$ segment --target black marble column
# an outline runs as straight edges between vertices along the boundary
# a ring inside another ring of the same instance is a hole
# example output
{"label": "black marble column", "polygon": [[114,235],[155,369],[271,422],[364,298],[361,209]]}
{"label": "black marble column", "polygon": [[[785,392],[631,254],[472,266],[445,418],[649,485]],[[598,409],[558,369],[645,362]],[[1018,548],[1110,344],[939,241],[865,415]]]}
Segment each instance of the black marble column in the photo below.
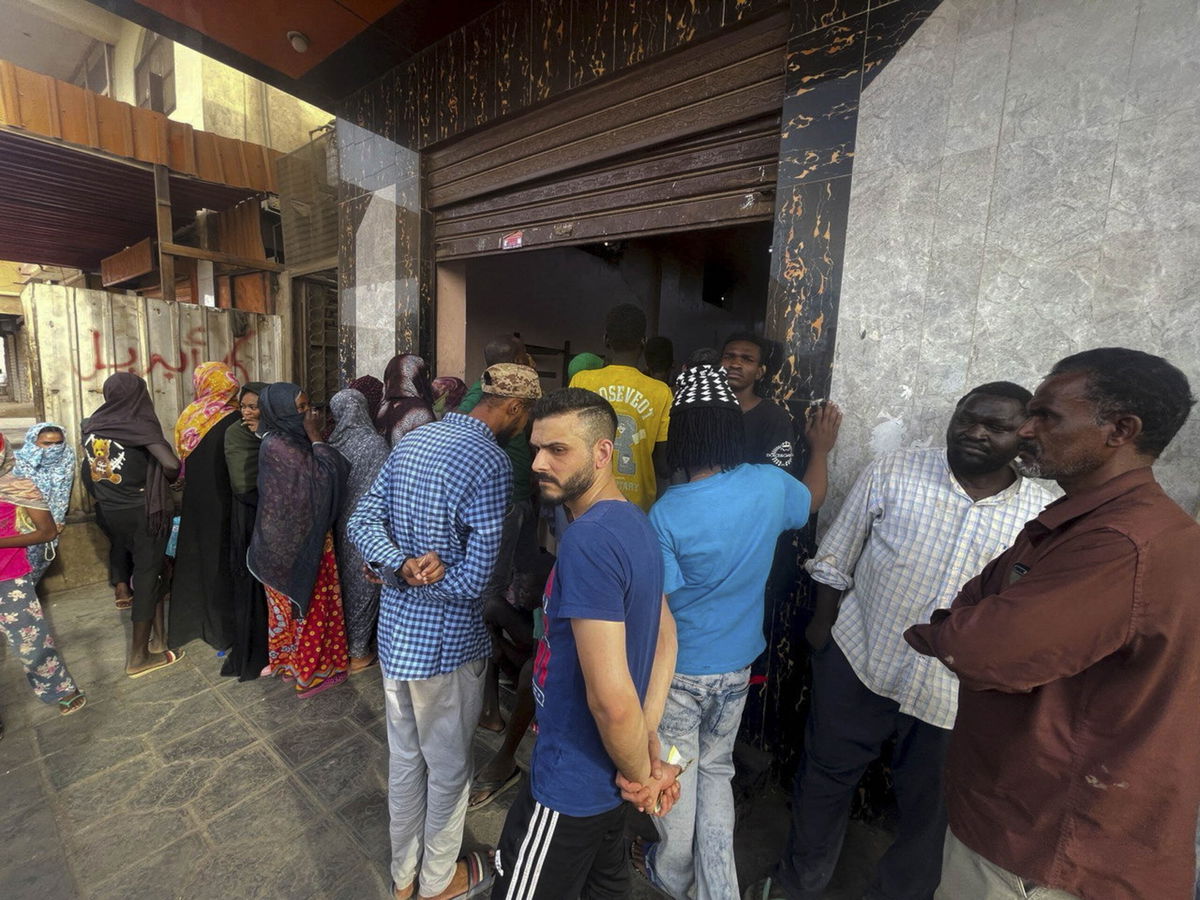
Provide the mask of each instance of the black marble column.
{"label": "black marble column", "polygon": [[[829,396],[860,97],[863,89],[936,7],[941,0],[792,0],[786,69],[766,333],[780,350],[770,389],[789,408],[800,436],[809,402]],[[795,565],[778,567],[768,587],[768,654],[756,673],[766,678],[749,699],[742,734],[789,765],[802,746],[808,689],[807,650],[803,634],[810,617],[809,584],[799,564],[815,550],[815,524],[792,537]]]}

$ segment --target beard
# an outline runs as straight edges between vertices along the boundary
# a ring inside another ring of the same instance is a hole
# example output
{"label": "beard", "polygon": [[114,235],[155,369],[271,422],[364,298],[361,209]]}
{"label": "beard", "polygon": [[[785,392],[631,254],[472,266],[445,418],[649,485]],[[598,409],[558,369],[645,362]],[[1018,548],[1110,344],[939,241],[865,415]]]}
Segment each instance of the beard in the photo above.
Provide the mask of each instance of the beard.
{"label": "beard", "polygon": [[1044,460],[1041,447],[1031,444],[1021,444],[1019,454],[1016,460],[1017,469],[1023,476],[1051,480],[1075,477],[1097,468],[1103,461],[1098,454],[1087,454],[1070,461],[1056,463],[1052,460]]}
{"label": "beard", "polygon": [[559,489],[559,494],[550,496],[543,488],[542,496],[544,501],[556,507],[576,500],[593,486],[595,478],[595,472],[589,467],[574,472],[561,484],[547,476],[537,476],[538,485]]}

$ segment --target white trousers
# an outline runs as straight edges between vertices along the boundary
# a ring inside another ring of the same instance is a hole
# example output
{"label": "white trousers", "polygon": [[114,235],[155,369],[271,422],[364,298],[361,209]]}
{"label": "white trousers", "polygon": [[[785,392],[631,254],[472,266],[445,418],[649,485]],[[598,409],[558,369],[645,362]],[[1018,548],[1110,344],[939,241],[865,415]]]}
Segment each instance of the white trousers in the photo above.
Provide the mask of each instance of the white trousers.
{"label": "white trousers", "polygon": [[1058,889],[1031,884],[1021,877],[994,864],[962,843],[947,828],[945,840],[941,881],[934,900],[1080,900],[1076,896]]}
{"label": "white trousers", "polygon": [[389,802],[392,851],[391,875],[398,888],[411,884],[420,870],[420,892],[432,896],[445,890],[452,879],[461,846],[473,769],[472,740],[482,707],[486,660],[468,662],[451,673],[417,681],[384,680],[389,751]]}

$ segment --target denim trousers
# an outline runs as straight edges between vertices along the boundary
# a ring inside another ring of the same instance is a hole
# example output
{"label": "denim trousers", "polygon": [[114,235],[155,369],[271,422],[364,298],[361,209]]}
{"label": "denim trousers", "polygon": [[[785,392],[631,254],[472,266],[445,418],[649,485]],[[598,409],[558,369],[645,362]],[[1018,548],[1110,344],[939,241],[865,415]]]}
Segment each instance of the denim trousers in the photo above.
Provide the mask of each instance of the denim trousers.
{"label": "denim trousers", "polygon": [[733,847],[734,803],[730,781],[734,773],[733,750],[747,695],[750,670],[746,668],[735,672],[700,676],[675,674],[658,731],[664,757],[674,744],[684,761],[695,760],[681,778],[681,796],[671,811],[665,817],[653,819],[661,840],[647,852],[647,870],[655,884],[677,900],[737,900],[738,886]]}
{"label": "denim trousers", "polygon": [[791,836],[776,879],[790,900],[820,900],[834,872],[846,832],[853,794],[868,765],[879,755],[886,740],[896,737],[891,765],[899,811],[898,835],[878,864],[873,879],[864,896],[868,900],[930,900],[940,880],[946,817],[941,778],[951,730],[940,728],[900,712],[899,704],[868,689],[859,679],[840,648],[832,641],[812,655],[812,703],[805,729],[805,748],[794,782]]}

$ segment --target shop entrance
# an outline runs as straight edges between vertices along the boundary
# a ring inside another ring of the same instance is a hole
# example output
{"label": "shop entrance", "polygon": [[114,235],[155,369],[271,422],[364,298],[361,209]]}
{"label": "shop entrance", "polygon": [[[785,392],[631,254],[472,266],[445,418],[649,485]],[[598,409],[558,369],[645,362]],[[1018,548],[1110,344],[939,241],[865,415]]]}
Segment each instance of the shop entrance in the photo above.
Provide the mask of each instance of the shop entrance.
{"label": "shop entrance", "polygon": [[685,362],[694,351],[707,346],[719,350],[727,334],[741,330],[761,331],[766,308],[771,242],[770,221],[642,238],[481,257],[439,266],[438,327],[439,372],[450,375],[453,368],[471,382],[483,367],[483,346],[497,334],[515,332],[538,351],[537,360],[547,389],[562,385],[569,356],[586,351],[604,356],[604,320],[610,307],[630,302],[646,310],[649,336],[662,336],[672,341],[676,365]]}

